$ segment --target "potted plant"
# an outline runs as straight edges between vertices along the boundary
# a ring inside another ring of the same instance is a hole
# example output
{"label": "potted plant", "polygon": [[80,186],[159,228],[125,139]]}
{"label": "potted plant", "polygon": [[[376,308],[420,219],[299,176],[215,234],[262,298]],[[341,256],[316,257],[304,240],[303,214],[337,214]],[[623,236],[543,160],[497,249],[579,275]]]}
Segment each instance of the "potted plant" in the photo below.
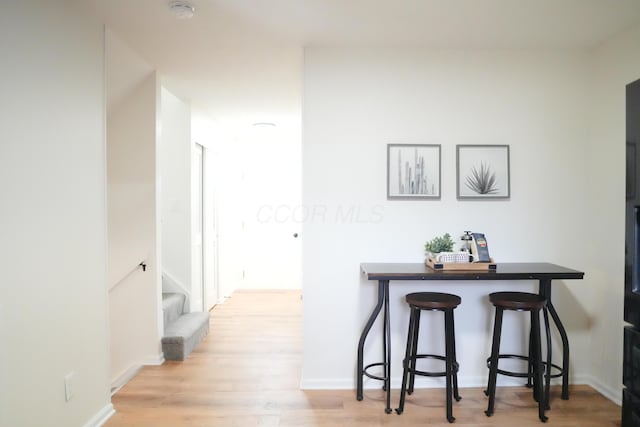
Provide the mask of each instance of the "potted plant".
{"label": "potted plant", "polygon": [[425,243],[425,250],[428,256],[430,256],[436,259],[438,255],[443,252],[451,252],[453,249],[454,243],[449,233],[446,233],[440,237],[436,237],[429,241]]}

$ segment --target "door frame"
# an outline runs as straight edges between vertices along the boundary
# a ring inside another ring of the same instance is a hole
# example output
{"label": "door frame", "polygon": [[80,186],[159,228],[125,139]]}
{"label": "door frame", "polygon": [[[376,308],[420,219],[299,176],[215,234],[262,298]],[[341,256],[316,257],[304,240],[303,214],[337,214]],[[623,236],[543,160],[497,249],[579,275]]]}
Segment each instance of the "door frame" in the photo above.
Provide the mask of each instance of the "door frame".
{"label": "door frame", "polygon": [[[199,204],[195,197],[201,197],[202,203],[202,249],[201,254],[192,253],[192,266],[197,266],[195,256],[202,256],[202,304],[199,308],[192,306],[192,310],[208,311],[218,303],[219,297],[218,275],[217,224],[215,188],[215,177],[213,160],[214,160],[211,150],[206,144],[195,140],[192,146],[192,168],[193,172],[192,177],[192,200],[193,212],[192,239],[195,239],[195,223],[199,216],[197,210]],[[197,152],[201,150],[202,182],[201,194],[198,194],[198,181],[200,177],[196,176],[198,168],[196,164],[198,157]],[[195,279],[195,268],[191,276]],[[195,241],[192,241],[192,247],[195,247]]]}

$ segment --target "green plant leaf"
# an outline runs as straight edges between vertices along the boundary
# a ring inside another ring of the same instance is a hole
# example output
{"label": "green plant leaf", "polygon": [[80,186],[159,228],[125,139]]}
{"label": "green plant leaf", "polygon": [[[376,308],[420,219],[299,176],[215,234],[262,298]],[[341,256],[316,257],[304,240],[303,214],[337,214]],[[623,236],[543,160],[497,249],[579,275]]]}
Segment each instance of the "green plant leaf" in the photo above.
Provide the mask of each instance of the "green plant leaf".
{"label": "green plant leaf", "polygon": [[449,232],[440,237],[436,237],[429,241],[425,243],[425,251],[433,253],[448,252],[452,252],[454,243]]}

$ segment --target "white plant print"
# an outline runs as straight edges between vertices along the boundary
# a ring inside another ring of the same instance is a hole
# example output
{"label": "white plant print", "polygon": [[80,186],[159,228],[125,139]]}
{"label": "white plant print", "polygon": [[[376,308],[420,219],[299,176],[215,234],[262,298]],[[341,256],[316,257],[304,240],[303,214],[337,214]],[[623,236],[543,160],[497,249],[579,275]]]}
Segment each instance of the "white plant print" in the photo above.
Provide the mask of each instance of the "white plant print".
{"label": "white plant print", "polygon": [[440,145],[431,145],[389,144],[387,151],[387,198],[392,199],[440,199]]}
{"label": "white plant print", "polygon": [[509,153],[509,145],[457,145],[457,199],[506,199],[510,198]]}

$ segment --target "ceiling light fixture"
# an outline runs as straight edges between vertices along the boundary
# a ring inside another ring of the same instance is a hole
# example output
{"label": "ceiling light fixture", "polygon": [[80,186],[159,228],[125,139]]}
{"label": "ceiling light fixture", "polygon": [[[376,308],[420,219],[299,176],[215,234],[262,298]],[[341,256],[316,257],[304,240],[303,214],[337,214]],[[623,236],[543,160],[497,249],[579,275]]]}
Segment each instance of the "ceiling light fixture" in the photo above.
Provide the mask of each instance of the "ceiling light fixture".
{"label": "ceiling light fixture", "polygon": [[269,122],[257,122],[252,124],[255,127],[274,127],[276,126],[275,123]]}
{"label": "ceiling light fixture", "polygon": [[179,19],[189,19],[193,17],[195,11],[195,7],[190,4],[189,2],[185,1],[173,1],[169,3],[169,7],[173,14]]}

